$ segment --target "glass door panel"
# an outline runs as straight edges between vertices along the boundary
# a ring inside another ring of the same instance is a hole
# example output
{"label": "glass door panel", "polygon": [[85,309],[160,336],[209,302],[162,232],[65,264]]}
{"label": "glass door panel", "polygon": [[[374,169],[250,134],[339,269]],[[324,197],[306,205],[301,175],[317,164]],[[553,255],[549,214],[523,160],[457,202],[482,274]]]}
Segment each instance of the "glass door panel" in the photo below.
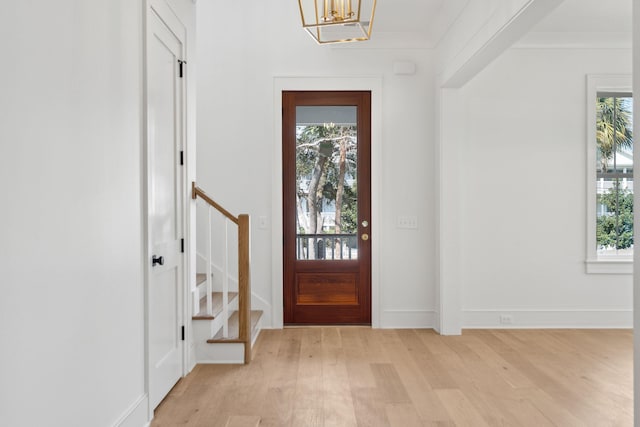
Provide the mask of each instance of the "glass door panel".
{"label": "glass door panel", "polygon": [[358,217],[357,172],[358,147],[357,106],[296,106],[296,113],[296,255],[298,260],[352,260],[358,258]]}

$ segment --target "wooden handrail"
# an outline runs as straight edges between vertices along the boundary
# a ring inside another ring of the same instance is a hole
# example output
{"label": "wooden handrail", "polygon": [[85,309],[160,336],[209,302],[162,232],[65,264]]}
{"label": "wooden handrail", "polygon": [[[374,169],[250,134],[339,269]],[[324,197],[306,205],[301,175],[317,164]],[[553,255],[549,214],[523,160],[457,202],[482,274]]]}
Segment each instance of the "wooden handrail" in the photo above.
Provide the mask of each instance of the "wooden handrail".
{"label": "wooden handrail", "polygon": [[217,210],[223,215],[230,220],[236,224],[238,224],[238,218],[233,215],[212,199],[201,189],[197,186],[195,182],[192,182],[192,199],[197,199],[198,195],[206,202]]}
{"label": "wooden handrail", "polygon": [[[244,344],[244,361],[246,365],[251,362],[251,297],[250,274],[250,219],[248,214],[240,214],[237,218],[214,201],[201,189],[197,186],[195,182],[192,182],[192,199],[196,200],[198,196],[223,215],[238,226],[238,307],[239,323],[238,340]],[[211,294],[208,289],[208,299]],[[209,266],[212,260],[208,260]],[[208,272],[208,281],[210,276]]]}

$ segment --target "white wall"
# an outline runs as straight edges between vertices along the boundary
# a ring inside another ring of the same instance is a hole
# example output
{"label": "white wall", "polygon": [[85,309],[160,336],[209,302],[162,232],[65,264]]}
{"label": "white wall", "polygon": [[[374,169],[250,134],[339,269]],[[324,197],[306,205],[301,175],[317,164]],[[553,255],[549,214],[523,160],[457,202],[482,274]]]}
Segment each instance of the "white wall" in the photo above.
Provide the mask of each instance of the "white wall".
{"label": "white wall", "polygon": [[490,64],[523,35],[527,33],[539,20],[564,0],[509,0],[503,1],[481,0],[468,3],[447,31],[436,48],[437,68],[435,109],[436,137],[436,193],[437,197],[436,226],[437,233],[436,248],[437,263],[436,276],[437,319],[436,330],[444,335],[458,335],[462,332],[461,302],[463,279],[461,275],[460,260],[462,243],[459,217],[462,212],[461,197],[461,168],[460,159],[464,135],[464,107],[460,97],[460,88]]}
{"label": "white wall", "polygon": [[[434,260],[433,116],[433,63],[430,51],[367,49],[365,44],[343,48],[319,47],[301,28],[298,6],[293,2],[279,1],[277,5],[255,0],[250,2],[198,3],[198,77],[198,181],[217,200],[234,213],[248,213],[253,216],[252,239],[252,283],[254,294],[271,305],[271,286],[282,286],[271,282],[271,240],[281,238],[257,227],[257,217],[271,214],[273,159],[281,153],[274,153],[274,78],[280,76],[341,76],[376,76],[383,78],[382,142],[382,164],[379,172],[380,188],[374,189],[381,206],[378,242],[381,248],[380,277],[381,316],[382,326],[431,326],[434,306]],[[393,76],[393,62],[398,60],[416,62],[418,72],[413,76]],[[416,215],[419,219],[419,230],[399,230],[394,226],[397,215]]]}
{"label": "white wall", "polygon": [[632,326],[632,279],[630,275],[597,275],[585,273],[586,229],[586,74],[631,73],[631,57],[629,49],[510,49],[460,90],[466,113],[459,121],[466,123],[461,154],[461,251],[463,324],[468,327],[497,326],[499,313],[512,314],[514,326]]}
{"label": "white wall", "polygon": [[[0,214],[0,264],[2,295],[0,302],[0,426],[47,426],[143,426],[148,420],[145,380],[144,295],[142,245],[142,127],[143,1],[122,0],[11,2],[3,5],[0,22],[4,34],[0,44],[7,59],[0,68],[0,193],[3,199]],[[176,0],[171,2],[193,32],[195,17],[191,0]]]}
{"label": "white wall", "polygon": [[0,426],[110,426],[144,395],[143,281],[141,266],[141,80],[142,4],[128,0],[96,0],[89,2],[64,0],[56,1],[4,2],[0,19],[3,36],[0,42],[5,59],[0,70],[0,193],[3,197],[0,212],[0,263],[2,294],[0,301]]}

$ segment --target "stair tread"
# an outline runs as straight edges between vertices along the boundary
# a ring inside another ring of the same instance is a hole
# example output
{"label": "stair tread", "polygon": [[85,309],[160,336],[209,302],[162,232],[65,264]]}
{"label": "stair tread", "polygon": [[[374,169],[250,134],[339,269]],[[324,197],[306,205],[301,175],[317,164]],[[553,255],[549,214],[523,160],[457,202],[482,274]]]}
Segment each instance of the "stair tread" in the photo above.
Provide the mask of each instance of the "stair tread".
{"label": "stair tread", "polygon": [[[212,315],[207,315],[207,300],[206,295],[201,298],[199,304],[199,312],[193,315],[192,318],[194,320],[211,320],[218,316],[223,310],[222,298],[223,292],[212,292],[212,308],[213,306]],[[238,296],[237,292],[228,292],[228,301],[231,301]]]}
{"label": "stair tread", "polygon": [[[228,325],[228,338],[223,338],[222,327],[213,338],[206,341],[209,343],[227,343],[231,342],[235,343],[239,342],[239,312],[235,310],[229,318]],[[251,310],[251,331],[252,337],[255,332],[257,324],[263,314],[263,310]]]}

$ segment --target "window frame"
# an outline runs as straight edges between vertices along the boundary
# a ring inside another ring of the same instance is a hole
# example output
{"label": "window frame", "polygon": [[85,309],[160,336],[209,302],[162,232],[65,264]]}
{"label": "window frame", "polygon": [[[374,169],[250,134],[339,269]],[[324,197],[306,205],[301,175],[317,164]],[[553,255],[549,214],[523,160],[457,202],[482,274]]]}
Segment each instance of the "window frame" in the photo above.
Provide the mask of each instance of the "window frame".
{"label": "window frame", "polygon": [[605,75],[587,75],[586,105],[587,145],[587,203],[586,210],[587,214],[586,265],[586,272],[592,274],[633,274],[633,256],[626,256],[598,258],[596,246],[596,226],[597,216],[596,212],[597,194],[596,188],[597,176],[597,149],[596,134],[597,112],[595,100],[600,92],[626,93],[632,93],[632,76],[628,74],[609,74]]}

